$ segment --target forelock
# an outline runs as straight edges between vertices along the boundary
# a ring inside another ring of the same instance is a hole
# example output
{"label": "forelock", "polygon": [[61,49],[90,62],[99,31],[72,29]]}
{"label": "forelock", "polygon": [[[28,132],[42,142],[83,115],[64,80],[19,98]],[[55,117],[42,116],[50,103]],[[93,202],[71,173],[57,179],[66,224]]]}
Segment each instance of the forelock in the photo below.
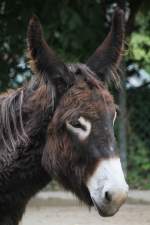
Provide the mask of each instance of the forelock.
{"label": "forelock", "polygon": [[100,80],[99,80],[97,75],[85,64],[79,63],[75,63],[77,64],[67,64],[69,71],[74,74],[75,80],[78,79],[82,79],[90,85],[94,86],[98,88],[103,87],[104,89],[104,86]]}

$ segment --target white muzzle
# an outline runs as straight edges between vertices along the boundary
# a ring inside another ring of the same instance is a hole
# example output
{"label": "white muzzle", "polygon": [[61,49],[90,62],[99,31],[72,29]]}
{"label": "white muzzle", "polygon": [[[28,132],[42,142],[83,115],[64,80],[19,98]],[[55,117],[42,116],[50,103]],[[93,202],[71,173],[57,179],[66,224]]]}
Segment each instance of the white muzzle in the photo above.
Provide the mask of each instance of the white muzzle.
{"label": "white muzzle", "polygon": [[94,205],[100,214],[100,215],[105,216],[111,216],[115,214],[119,209],[122,204],[124,203],[127,198],[128,192],[128,186],[125,180],[123,172],[119,158],[109,158],[111,159],[107,159],[100,161],[93,175],[89,178],[87,182],[87,186],[94,204]]}

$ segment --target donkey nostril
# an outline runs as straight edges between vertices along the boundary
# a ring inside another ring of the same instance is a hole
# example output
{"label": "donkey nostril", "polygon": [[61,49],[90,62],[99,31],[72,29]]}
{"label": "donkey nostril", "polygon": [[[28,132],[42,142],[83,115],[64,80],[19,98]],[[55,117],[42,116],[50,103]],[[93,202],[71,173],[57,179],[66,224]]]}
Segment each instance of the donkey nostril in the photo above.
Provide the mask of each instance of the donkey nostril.
{"label": "donkey nostril", "polygon": [[112,201],[112,196],[110,192],[108,191],[106,191],[105,194],[105,199],[110,202]]}

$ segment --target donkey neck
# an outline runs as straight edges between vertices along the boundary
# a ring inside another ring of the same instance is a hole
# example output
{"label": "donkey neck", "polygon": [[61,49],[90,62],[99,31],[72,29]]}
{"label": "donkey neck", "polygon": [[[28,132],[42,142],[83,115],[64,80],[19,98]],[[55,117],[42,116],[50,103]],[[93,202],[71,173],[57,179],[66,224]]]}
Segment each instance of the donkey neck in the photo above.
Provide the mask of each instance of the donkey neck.
{"label": "donkey neck", "polygon": [[[31,188],[31,195],[39,189],[46,185],[50,179],[50,176],[46,173],[42,167],[41,163],[41,159],[44,146],[46,139],[46,134],[47,130],[48,122],[51,118],[53,113],[52,96],[52,92],[51,87],[49,88],[44,84],[34,89],[30,87],[24,87],[15,91],[11,91],[0,96],[0,129],[1,133],[0,142],[0,184],[8,190],[12,190],[14,184],[17,183],[18,184],[16,188],[22,188],[23,183],[27,181],[32,184],[33,188]],[[9,182],[3,183],[4,177],[3,178],[4,171],[7,171],[7,178]],[[41,179],[41,181],[37,180]]]}

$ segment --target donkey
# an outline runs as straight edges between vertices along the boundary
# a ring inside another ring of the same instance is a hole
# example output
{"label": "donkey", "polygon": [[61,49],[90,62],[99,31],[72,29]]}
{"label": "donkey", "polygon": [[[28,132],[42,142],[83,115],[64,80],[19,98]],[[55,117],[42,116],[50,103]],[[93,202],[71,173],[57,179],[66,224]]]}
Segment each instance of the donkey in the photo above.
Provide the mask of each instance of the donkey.
{"label": "donkey", "polygon": [[54,178],[67,190],[71,191],[82,201],[90,207],[95,206],[101,216],[111,216],[115,214],[127,198],[128,186],[125,180],[121,166],[120,160],[115,150],[116,146],[113,127],[116,117],[116,106],[112,97],[105,84],[106,78],[118,80],[116,72],[120,62],[123,49],[124,35],[124,14],[122,10],[117,8],[114,14],[111,30],[102,44],[88,60],[85,64],[66,64],[62,62],[44,40],[41,24],[35,16],[32,17],[29,23],[27,35],[28,53],[30,61],[31,70],[36,74],[35,79],[28,85],[18,89],[9,91],[0,96],[0,163],[0,225],[17,225],[21,219],[27,203],[32,196],[50,182]]}

